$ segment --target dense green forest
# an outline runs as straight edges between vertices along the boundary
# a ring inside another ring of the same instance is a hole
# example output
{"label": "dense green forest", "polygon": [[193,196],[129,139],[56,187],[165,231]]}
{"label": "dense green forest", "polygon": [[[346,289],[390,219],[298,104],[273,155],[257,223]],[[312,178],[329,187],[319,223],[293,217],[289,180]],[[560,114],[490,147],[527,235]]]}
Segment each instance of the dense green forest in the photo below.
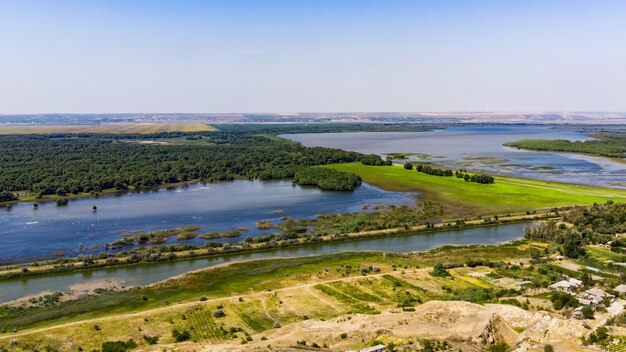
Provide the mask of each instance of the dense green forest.
{"label": "dense green forest", "polygon": [[[30,191],[34,194],[55,194],[63,195],[68,193],[95,192],[113,188],[121,190],[135,187],[148,187],[168,183],[198,179],[208,181],[229,180],[239,177],[251,179],[277,179],[293,177],[297,170],[303,167],[345,162],[361,161],[368,164],[385,164],[380,157],[335,149],[316,147],[305,147],[300,144],[269,135],[259,135],[257,130],[226,129],[218,132],[184,133],[160,133],[153,135],[50,135],[0,136],[0,192]],[[281,128],[269,126],[263,132],[281,133]],[[138,139],[149,140],[156,143],[146,144]]]}
{"label": "dense green forest", "polygon": [[551,140],[529,139],[506,143],[503,145],[515,148],[542,151],[550,151],[567,152],[584,153],[612,157],[617,157],[622,158],[626,157],[626,134],[618,132],[605,132],[594,135],[598,140],[577,141],[559,140]]}
{"label": "dense green forest", "polygon": [[325,190],[352,191],[361,185],[361,178],[357,175],[332,169],[315,167],[302,169],[297,171],[294,176],[294,183],[301,185],[313,185]]}

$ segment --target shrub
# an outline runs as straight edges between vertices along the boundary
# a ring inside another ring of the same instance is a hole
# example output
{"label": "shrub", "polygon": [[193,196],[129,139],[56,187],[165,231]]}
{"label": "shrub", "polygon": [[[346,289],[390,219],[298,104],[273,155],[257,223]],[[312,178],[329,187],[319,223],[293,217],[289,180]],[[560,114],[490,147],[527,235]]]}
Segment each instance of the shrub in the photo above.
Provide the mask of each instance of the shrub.
{"label": "shrub", "polygon": [[157,336],[150,336],[144,335],[143,338],[146,342],[149,345],[153,345],[158,343],[159,337]]}
{"label": "shrub", "polygon": [[126,351],[137,347],[137,344],[131,339],[125,342],[121,341],[114,341],[104,342],[101,347],[101,351],[104,352],[124,352]]}
{"label": "shrub", "polygon": [[584,319],[594,319],[594,310],[587,306],[582,308],[581,312]]}
{"label": "shrub", "polygon": [[491,346],[487,351],[492,352],[505,352],[509,351],[509,346],[505,343],[500,342]]}
{"label": "shrub", "polygon": [[552,294],[550,299],[553,304],[555,309],[559,310],[563,308],[576,307],[580,305],[579,301],[575,297],[570,294],[563,292],[556,292]]}
{"label": "shrub", "polygon": [[174,337],[175,342],[181,342],[189,340],[191,337],[191,335],[188,330],[184,330],[180,331],[177,330],[173,330],[172,335],[173,339]]}
{"label": "shrub", "polygon": [[430,275],[437,277],[446,277],[451,276],[442,263],[438,263],[434,266],[433,271],[430,272]]}
{"label": "shrub", "polygon": [[4,191],[5,192],[0,192],[0,202],[17,200],[18,199],[13,193]]}

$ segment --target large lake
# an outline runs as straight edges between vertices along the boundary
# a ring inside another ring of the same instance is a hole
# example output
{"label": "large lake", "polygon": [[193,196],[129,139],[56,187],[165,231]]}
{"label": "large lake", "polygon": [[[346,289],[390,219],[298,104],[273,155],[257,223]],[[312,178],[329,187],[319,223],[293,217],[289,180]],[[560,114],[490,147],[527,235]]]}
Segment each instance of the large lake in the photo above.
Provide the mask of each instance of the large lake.
{"label": "large lake", "polygon": [[[0,208],[0,264],[35,259],[49,258],[55,255],[75,256],[81,253],[97,253],[102,251],[105,243],[122,238],[122,233],[137,230],[150,231],[195,225],[202,227],[201,231],[206,232],[229,230],[241,226],[251,228],[241,238],[219,239],[219,241],[241,241],[244,236],[253,236],[277,230],[256,230],[255,223],[262,220],[279,221],[282,216],[290,216],[296,218],[314,218],[317,214],[362,211],[363,205],[413,204],[414,198],[413,194],[389,192],[365,184],[352,192],[323,191],[317,188],[295,186],[289,181],[264,182],[243,181],[222,182],[205,185],[195,184],[168,190],[164,189],[135,193],[71,200],[68,206],[58,206],[53,202],[42,203],[34,210],[32,203],[18,203],[9,208]],[[167,243],[180,243],[201,244],[206,241],[199,238],[181,242],[172,237]],[[92,211],[92,205],[97,205],[97,212]]]}
{"label": "large lake", "polygon": [[205,268],[228,262],[278,257],[291,257],[348,251],[368,251],[403,252],[422,251],[444,245],[472,245],[479,244],[492,245],[521,238],[526,223],[517,223],[484,227],[442,231],[430,233],[392,236],[357,240],[344,242],[313,244],[296,247],[257,252],[216,256],[205,259],[192,259],[169,262],[143,263],[134,265],[52,275],[30,277],[0,281],[0,302],[4,302],[22,297],[33,295],[46,291],[69,291],[75,285],[107,280],[116,282],[120,285],[137,286],[151,284],[182,273]]}
{"label": "large lake", "polygon": [[584,133],[555,129],[545,126],[507,125],[495,125],[493,126],[459,126],[425,132],[361,132],[339,133],[289,134],[281,136],[296,141],[308,146],[321,146],[382,155],[389,153],[419,153],[427,155],[414,155],[410,159],[432,162],[445,162],[447,167],[468,169],[474,171],[494,174],[561,182],[620,187],[626,180],[626,164],[605,158],[565,153],[523,151],[503,146],[503,143],[525,139],[548,139],[585,140],[589,139]]}

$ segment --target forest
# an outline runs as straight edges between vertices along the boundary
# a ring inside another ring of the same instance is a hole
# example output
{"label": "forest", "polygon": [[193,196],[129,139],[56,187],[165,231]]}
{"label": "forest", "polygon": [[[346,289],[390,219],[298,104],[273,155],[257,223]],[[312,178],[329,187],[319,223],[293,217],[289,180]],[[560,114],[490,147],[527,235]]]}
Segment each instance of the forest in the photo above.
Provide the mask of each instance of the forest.
{"label": "forest", "polygon": [[[269,135],[260,135],[252,131],[228,130],[217,132],[190,133],[161,133],[150,136],[143,135],[48,135],[0,136],[0,192],[24,191],[39,195],[51,194],[64,195],[71,193],[98,192],[107,189],[123,190],[198,179],[208,182],[241,178],[264,180],[290,178],[301,168],[310,166],[359,161],[369,164],[385,164],[378,156],[321,147],[305,147],[300,144]],[[168,142],[182,137],[191,143]],[[139,138],[159,143],[144,144]],[[3,193],[3,198],[9,198],[9,194]]]}
{"label": "forest", "polygon": [[522,149],[545,151],[570,152],[591,154],[596,155],[622,158],[626,157],[626,134],[618,132],[601,132],[592,136],[599,139],[594,140],[580,141],[556,140],[548,140],[530,139],[507,143],[503,144],[506,146]]}
{"label": "forest", "polygon": [[296,171],[293,179],[294,183],[301,185],[313,185],[325,190],[346,191],[352,191],[361,185],[361,178],[357,175],[332,169],[315,167],[311,167]]}

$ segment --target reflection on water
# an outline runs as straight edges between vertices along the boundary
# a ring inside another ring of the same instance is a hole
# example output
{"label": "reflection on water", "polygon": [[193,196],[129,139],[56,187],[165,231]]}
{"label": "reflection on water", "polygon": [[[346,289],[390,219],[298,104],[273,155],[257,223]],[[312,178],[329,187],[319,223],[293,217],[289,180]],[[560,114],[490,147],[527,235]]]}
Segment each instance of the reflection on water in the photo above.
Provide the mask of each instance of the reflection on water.
{"label": "reflection on water", "polygon": [[[413,200],[412,194],[387,192],[365,184],[353,192],[334,192],[322,191],[317,188],[293,186],[290,181],[265,182],[257,181],[233,181],[206,185],[196,184],[181,188],[154,190],[138,193],[73,200],[65,207],[57,207],[54,202],[43,203],[36,209],[29,203],[20,203],[8,208],[0,208],[0,263],[31,258],[48,258],[56,253],[74,256],[80,253],[97,253],[103,251],[103,244],[121,238],[120,233],[136,230],[149,231],[195,225],[201,226],[204,232],[221,231],[243,226],[251,228],[243,236],[253,236],[274,231],[261,231],[254,228],[257,221],[264,220],[279,221],[281,216],[290,216],[296,218],[311,218],[322,213],[361,211],[364,204],[388,205],[393,204],[410,204]],[[203,244],[204,240],[198,238],[182,243]],[[243,238],[230,238],[219,241],[241,241]],[[93,205],[97,205],[97,212],[92,210]],[[173,238],[168,242],[175,243],[177,239]]]}
{"label": "reflection on water", "polygon": [[[344,133],[294,134],[282,136],[300,142],[307,146],[323,146],[376,154],[395,153],[420,153],[428,155],[427,162],[446,162],[446,167],[465,168],[474,171],[495,174],[562,182],[595,185],[613,186],[624,181],[626,176],[626,164],[604,158],[564,153],[523,151],[503,146],[503,143],[525,139],[550,139],[583,140],[588,139],[584,133],[553,129],[543,126],[515,126],[500,125],[496,126],[459,126],[427,132],[366,132]],[[424,155],[414,155],[413,160],[424,160]]]}
{"label": "reflection on water", "polygon": [[272,250],[268,251],[218,256],[205,259],[195,259],[156,263],[144,263],[126,267],[102,269],[42,277],[37,277],[0,281],[0,302],[11,300],[21,297],[32,295],[45,291],[65,291],[74,284],[90,281],[113,280],[129,286],[145,285],[160,281],[170,277],[194,270],[205,268],[228,262],[276,257],[291,257],[349,251],[370,251],[403,252],[421,251],[449,244],[455,245],[494,244],[517,239],[523,236],[524,223],[466,229],[452,230],[423,234],[405,235],[366,239],[344,242],[315,244],[304,246]]}

